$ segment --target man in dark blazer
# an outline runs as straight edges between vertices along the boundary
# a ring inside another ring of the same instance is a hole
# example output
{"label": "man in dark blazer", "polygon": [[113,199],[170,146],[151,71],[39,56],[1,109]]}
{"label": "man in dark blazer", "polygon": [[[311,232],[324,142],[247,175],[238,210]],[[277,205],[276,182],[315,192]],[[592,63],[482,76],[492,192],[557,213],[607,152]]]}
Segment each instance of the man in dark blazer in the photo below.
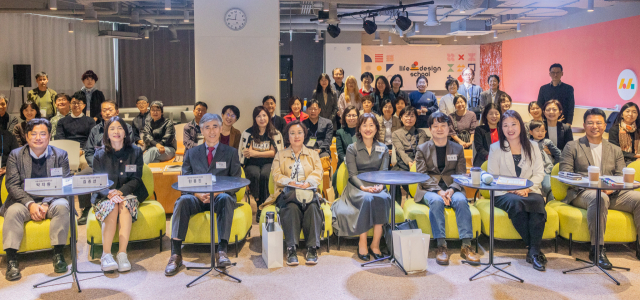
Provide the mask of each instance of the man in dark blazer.
{"label": "man in dark blazer", "polygon": [[[600,174],[606,176],[622,176],[622,170],[626,166],[621,149],[602,138],[606,124],[606,116],[604,112],[596,107],[586,111],[583,118],[586,135],[578,140],[567,143],[562,153],[560,164],[560,171],[578,173],[584,176],[588,176],[588,166],[596,166],[600,168]],[[606,230],[606,224],[608,209],[613,209],[633,213],[636,227],[640,233],[640,192],[634,191],[618,191],[602,190],[600,215],[596,215],[596,190],[588,189],[582,189],[570,187],[563,202],[582,208],[587,210],[587,218],[591,239],[591,247],[589,259],[595,261],[595,246],[596,233],[599,237],[600,257],[597,258],[598,264],[605,269],[613,268],[604,251],[604,241],[603,237]],[[595,231],[596,221],[600,222],[599,232]]]}
{"label": "man in dark blazer", "polygon": [[447,252],[447,245],[445,239],[445,216],[444,212],[445,206],[452,207],[455,212],[459,235],[462,240],[461,257],[472,262],[480,263],[480,257],[472,250],[471,243],[473,236],[472,219],[464,188],[452,180],[452,175],[466,175],[466,163],[463,146],[448,139],[450,118],[442,112],[436,112],[431,115],[428,122],[432,136],[431,140],[418,146],[416,150],[416,171],[431,176],[428,180],[418,184],[415,197],[416,202],[425,204],[430,207],[429,217],[434,238],[437,239],[436,262],[441,265],[449,265],[449,256]]}
{"label": "man in dark blazer", "polygon": [[[172,276],[178,273],[182,263],[181,247],[182,241],[186,238],[190,217],[198,213],[211,210],[209,201],[214,201],[214,209],[217,216],[217,228],[219,241],[217,254],[219,267],[229,267],[231,263],[226,253],[231,231],[232,222],[237,200],[235,194],[237,190],[227,192],[214,194],[215,199],[210,199],[210,193],[185,193],[175,202],[172,224],[172,243],[171,256],[165,270],[165,276]],[[203,144],[195,147],[185,153],[182,169],[182,175],[209,174],[220,176],[228,176],[241,177],[242,172],[237,149],[223,144],[219,142],[222,120],[219,115],[207,113],[201,119],[199,125],[205,140]]]}
{"label": "man in dark blazer", "polygon": [[59,177],[67,177],[70,173],[67,152],[61,149],[49,145],[51,125],[47,119],[37,118],[28,122],[26,126],[27,145],[14,150],[10,154],[7,162],[6,183],[8,194],[6,201],[0,209],[0,213],[4,218],[4,224],[2,229],[4,250],[7,254],[7,269],[5,276],[8,281],[20,280],[21,276],[18,264],[17,256],[24,234],[24,224],[30,220],[37,221],[51,219],[49,230],[51,244],[54,248],[53,264],[55,273],[63,273],[67,271],[67,266],[63,254],[63,250],[68,238],[70,209],[67,199],[61,198],[51,198],[33,197],[25,191],[25,179],[34,178]]}

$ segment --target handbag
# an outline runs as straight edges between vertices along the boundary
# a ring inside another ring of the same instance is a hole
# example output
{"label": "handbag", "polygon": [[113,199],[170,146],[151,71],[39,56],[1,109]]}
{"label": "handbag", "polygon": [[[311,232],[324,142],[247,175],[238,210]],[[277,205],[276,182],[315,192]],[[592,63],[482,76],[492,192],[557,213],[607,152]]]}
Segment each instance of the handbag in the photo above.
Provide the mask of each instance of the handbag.
{"label": "handbag", "polygon": [[[383,241],[387,249],[390,249],[390,246],[392,243],[393,238],[392,233],[392,229],[391,224],[387,223],[383,224],[383,231],[384,237]],[[404,220],[406,221],[400,223],[396,223],[395,226],[394,230],[400,230],[419,229],[416,220]]]}
{"label": "handbag", "polygon": [[452,120],[454,125],[454,129],[458,137],[466,143],[470,142],[471,135],[469,131],[467,130],[463,130],[459,131],[458,128],[458,124],[455,118],[455,116],[454,116],[450,119]]}

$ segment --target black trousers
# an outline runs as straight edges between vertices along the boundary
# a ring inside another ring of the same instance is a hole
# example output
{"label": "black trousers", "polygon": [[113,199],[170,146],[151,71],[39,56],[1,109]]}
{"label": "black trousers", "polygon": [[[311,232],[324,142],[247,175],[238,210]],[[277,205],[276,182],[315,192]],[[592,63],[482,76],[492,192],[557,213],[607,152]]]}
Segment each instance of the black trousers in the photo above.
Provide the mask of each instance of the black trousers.
{"label": "black trousers", "polygon": [[249,186],[251,194],[254,198],[258,207],[264,203],[269,196],[269,180],[271,169],[272,163],[261,165],[245,165],[245,177],[251,181]]}
{"label": "black trousers", "polygon": [[[183,241],[186,237],[189,224],[190,217],[198,213],[210,210],[210,204],[202,202],[190,193],[183,195],[175,202],[172,223],[172,238],[178,239]],[[218,241],[223,240],[229,241],[236,202],[235,198],[225,193],[220,193],[214,200],[214,209],[217,216],[217,221]]]}
{"label": "black trousers", "polygon": [[296,202],[289,202],[282,200],[286,197],[279,197],[277,206],[280,210],[279,213],[280,221],[285,239],[285,243],[287,247],[297,246],[299,243],[301,229],[303,233],[306,241],[306,247],[309,248],[313,247],[320,248],[320,236],[322,228],[323,217],[323,213],[317,201],[312,202],[303,208],[301,204]]}
{"label": "black trousers", "polygon": [[509,193],[495,198],[495,207],[505,210],[508,214],[516,231],[520,234],[527,246],[533,248],[540,249],[540,246],[545,227],[546,218],[545,203],[543,197],[539,194],[533,193],[529,193],[528,197],[522,197],[512,193]]}

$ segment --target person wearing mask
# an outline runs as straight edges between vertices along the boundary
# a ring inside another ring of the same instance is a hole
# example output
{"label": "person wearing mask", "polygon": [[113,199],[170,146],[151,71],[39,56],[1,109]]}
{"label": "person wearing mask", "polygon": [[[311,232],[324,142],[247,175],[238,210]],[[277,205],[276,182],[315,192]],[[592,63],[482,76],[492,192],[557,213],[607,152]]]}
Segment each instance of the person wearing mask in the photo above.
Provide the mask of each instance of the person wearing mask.
{"label": "person wearing mask", "polygon": [[481,117],[481,125],[477,127],[475,131],[477,138],[474,137],[475,155],[473,159],[473,167],[481,167],[482,165],[488,158],[491,145],[499,140],[498,130],[497,128],[501,118],[498,106],[494,103],[489,103],[485,108]]}
{"label": "person wearing mask", "polygon": [[140,148],[144,150],[144,141],[141,135],[142,131],[143,132],[146,125],[151,119],[149,112],[149,102],[146,96],[139,96],[136,102],[136,106],[139,110],[139,114],[133,119],[131,125],[133,129],[133,133],[134,141]]}
{"label": "person wearing mask", "polygon": [[[345,108],[341,118],[342,122],[340,129],[336,131],[336,149],[338,161],[337,162],[337,168],[343,163],[347,148],[355,141],[356,127],[358,119],[360,115],[359,110],[354,106],[352,105]],[[332,174],[332,185],[334,188],[336,198],[339,197],[337,190],[337,170]]]}
{"label": "person wearing mask", "polygon": [[9,100],[4,94],[0,94],[0,130],[4,130],[9,132],[13,132],[14,127],[19,124],[18,117],[10,115],[7,111]]}
{"label": "person wearing mask", "polygon": [[400,118],[400,112],[408,105],[410,105],[410,102],[409,104],[407,98],[405,97],[406,93],[405,94],[401,94],[396,98],[395,107],[395,116],[399,118]]}
{"label": "person wearing mask", "polygon": [[[217,225],[217,236],[219,241],[217,249],[218,267],[224,268],[233,265],[227,254],[236,203],[236,193],[239,189],[215,194],[212,200],[209,193],[183,193],[174,204],[174,210],[171,227],[171,255],[165,269],[165,276],[172,276],[178,273],[183,263],[181,247],[182,241],[186,238],[190,219],[193,215],[210,210],[210,201],[214,201],[214,209]],[[241,177],[242,171],[237,150],[220,142],[219,138],[223,120],[219,115],[208,113],[202,116],[199,125],[204,138],[203,144],[198,145],[185,153],[184,161],[182,168],[182,175],[207,174],[223,176]],[[267,117],[265,111],[265,123],[270,124]],[[192,228],[193,231],[201,228]]]}
{"label": "person wearing mask", "polygon": [[343,81],[344,77],[344,70],[341,68],[334,68],[332,72],[332,76],[334,80],[333,87],[334,92],[337,98],[341,97],[340,96],[344,91],[345,86]]}
{"label": "person wearing mask", "polygon": [[56,109],[56,114],[50,121],[52,128],[51,137],[53,141],[56,136],[57,126],[58,122],[69,114],[71,111],[70,103],[71,99],[69,96],[64,93],[59,93],[61,94],[57,94],[55,101]]}
{"label": "person wearing mask", "polygon": [[504,93],[500,95],[500,96],[498,99],[498,106],[499,104],[501,114],[505,114],[503,113],[511,109],[512,104],[512,100],[510,96],[508,94]]}
{"label": "person wearing mask", "polygon": [[381,102],[382,115],[378,117],[378,122],[380,125],[380,130],[378,136],[378,141],[383,143],[387,146],[390,155],[392,154],[393,144],[392,140],[392,136],[393,132],[394,132],[402,127],[402,124],[399,118],[394,115],[395,109],[391,100],[387,99]]}
{"label": "person wearing mask", "polygon": [[499,142],[491,145],[488,162],[487,172],[495,176],[516,177],[533,181],[533,187],[505,192],[495,191],[495,207],[504,210],[512,221],[514,227],[523,239],[528,251],[526,257],[526,262],[531,264],[535,270],[542,271],[546,269],[547,260],[540,248],[546,220],[545,200],[541,194],[540,187],[545,175],[542,157],[536,142],[530,141],[527,137],[521,116],[513,110],[508,110],[503,116],[498,126]]}
{"label": "person wearing mask", "polygon": [[372,95],[362,96],[362,104],[363,108],[360,112],[360,115],[363,115],[365,113],[369,113],[373,114],[377,119],[379,116],[374,110],[374,101]]}
{"label": "person wearing mask", "polygon": [[464,149],[471,149],[474,141],[475,130],[477,126],[477,121],[475,113],[467,110],[467,102],[464,96],[458,94],[454,99],[456,111],[448,116],[452,122],[449,134],[450,134],[452,140],[463,146]]}
{"label": "person wearing mask", "polygon": [[[312,95],[311,100],[315,100],[319,106],[320,112],[320,117],[330,120],[334,126],[334,117],[338,110],[337,104],[338,100],[337,96],[333,90],[330,85],[330,80],[328,74],[322,73],[318,79],[318,83],[316,89]],[[310,106],[307,102],[307,113]]]}
{"label": "person wearing mask", "polygon": [[456,79],[448,79],[445,84],[448,94],[444,95],[440,100],[438,107],[439,107],[439,111],[443,113],[448,116],[455,112],[456,108],[453,100],[458,95],[459,84]]}
{"label": "person wearing mask", "polygon": [[398,99],[402,94],[404,99],[407,99],[408,97],[405,91],[400,90],[403,86],[403,79],[401,75],[400,74],[396,74],[391,77],[390,83],[391,87],[391,91],[394,99]]}
{"label": "person wearing mask", "polygon": [[[393,203],[390,195],[384,186],[361,181],[357,176],[362,173],[388,170],[389,162],[389,154],[384,144],[378,141],[379,124],[372,113],[359,116],[356,128],[357,141],[348,146],[345,160],[349,178],[342,196],[332,204],[331,209],[333,216],[333,225],[334,233],[341,237],[359,236],[359,240],[357,253],[359,258],[364,261],[369,261],[372,255],[375,259],[383,258],[380,248],[380,240],[382,236],[382,225],[389,222],[389,214]],[[369,248],[367,246],[367,232],[373,227],[373,238]]]}
{"label": "person wearing mask", "polygon": [[203,115],[207,113],[208,105],[203,102],[199,101],[194,104],[193,114],[194,112],[194,120],[188,123],[184,126],[183,143],[185,148],[185,152],[190,149],[198,145],[200,141],[203,141],[203,139],[199,125],[198,125]]}
{"label": "person wearing mask", "polygon": [[633,102],[627,102],[622,107],[613,125],[609,131],[609,142],[612,144],[620,147],[624,156],[626,165],[628,165],[637,160],[640,159],[640,149],[639,145],[640,141],[640,120],[637,118],[640,111],[637,104]]}
{"label": "person wearing mask", "polygon": [[445,206],[449,206],[454,209],[459,236],[462,241],[460,254],[463,259],[475,263],[480,263],[480,256],[471,249],[471,241],[473,234],[471,214],[464,187],[453,181],[452,175],[466,175],[466,161],[463,146],[449,140],[450,121],[448,116],[440,112],[430,115],[429,124],[432,139],[418,146],[416,153],[416,172],[429,175],[429,180],[417,184],[415,199],[419,199],[417,203],[426,205],[430,208],[429,217],[433,235],[437,242],[436,261],[439,265],[448,265],[450,257],[447,250],[447,243],[445,239]]}
{"label": "person wearing mask", "polygon": [[358,90],[357,79],[353,76],[348,76],[346,80],[345,89],[344,93],[339,97],[338,104],[338,116],[342,116],[346,107],[350,106],[354,106],[359,112],[362,108],[362,97]]}
{"label": "person wearing mask", "polygon": [[265,201],[269,195],[269,179],[272,165],[275,154],[283,148],[282,134],[276,130],[270,121],[269,116],[265,108],[261,106],[257,106],[253,111],[253,125],[242,134],[240,146],[238,150],[239,158],[240,163],[243,165],[246,176],[250,181],[249,189],[251,194],[256,202],[258,209],[256,213],[256,222],[259,222],[261,212],[260,207]]}
{"label": "person wearing mask", "polygon": [[[308,104],[308,108],[307,110],[310,117],[302,122],[305,128],[305,134],[304,143],[307,149],[312,150],[318,153],[322,164],[323,171],[330,171],[331,165],[330,147],[332,143],[334,130],[331,120],[321,117],[322,111],[317,100],[311,100]],[[328,186],[329,182],[325,182],[323,186]]]}
{"label": "person wearing mask", "polygon": [[361,79],[363,87],[359,90],[359,93],[363,96],[369,95],[369,94],[373,93],[374,88],[371,84],[373,83],[374,77],[372,73],[368,72],[364,72],[361,76]]}
{"label": "person wearing mask", "polygon": [[530,121],[525,123],[525,127],[528,133],[529,133],[529,127],[531,122],[533,121],[537,121],[544,122],[542,107],[538,106],[537,101],[533,101],[529,103],[528,107],[528,111],[533,120]]}
{"label": "person wearing mask", "polygon": [[564,109],[566,114],[560,121],[565,124],[568,124],[570,128],[573,120],[575,106],[574,89],[572,86],[561,81],[563,74],[563,69],[562,65],[555,63],[550,66],[549,71],[549,75],[551,78],[551,83],[541,86],[539,92],[537,100],[538,106],[545,107],[546,103],[553,100],[558,101]]}
{"label": "person wearing mask", "polygon": [[[300,244],[300,231],[304,234],[307,251],[305,257],[307,265],[316,265],[318,260],[317,250],[320,246],[320,240],[324,216],[320,206],[319,197],[316,191],[322,180],[323,166],[317,152],[305,147],[305,136],[309,135],[304,124],[296,120],[287,124],[285,128],[285,136],[284,141],[287,147],[276,154],[272,166],[271,172],[275,186],[274,194],[264,203],[259,208],[263,208],[274,203],[279,210],[279,221],[282,225],[287,253],[287,265],[294,266],[299,264],[296,249]],[[297,197],[300,193],[312,199],[310,203],[302,205]],[[312,100],[313,106],[317,106],[316,100]]]}
{"label": "person wearing mask", "polygon": [[477,118],[479,119],[484,109],[480,102],[480,96],[483,91],[481,87],[472,83],[475,77],[475,71],[468,67],[464,68],[462,73],[463,83],[458,90],[458,93],[462,95],[467,99],[468,105],[469,110],[475,113]]}
{"label": "person wearing mask", "polygon": [[70,140],[78,142],[80,145],[80,162],[79,166],[81,170],[89,166],[88,165],[82,149],[84,148],[92,129],[96,124],[93,118],[84,115],[85,101],[86,101],[85,94],[81,92],[76,92],[71,99],[71,114],[63,118],[58,122],[57,126],[55,140]]}
{"label": "person wearing mask", "polygon": [[44,72],[40,72],[36,74],[35,78],[38,86],[34,89],[29,91],[27,95],[27,101],[30,101],[36,104],[39,108],[43,110],[40,114],[45,113],[41,116],[49,119],[55,116],[56,112],[54,102],[56,98],[57,93],[52,89],[48,88],[48,74]]}
{"label": "person wearing mask", "polygon": [[420,76],[416,81],[416,85],[419,90],[413,92],[409,95],[409,99],[412,107],[416,108],[417,115],[416,128],[428,128],[428,124],[427,126],[429,116],[434,112],[438,110],[438,104],[437,100],[435,96],[431,91],[427,91],[428,83],[428,79],[424,76]]}
{"label": "person wearing mask", "polygon": [[[64,198],[42,197],[33,197],[25,191],[25,179],[36,178],[43,178],[55,176],[66,177],[70,176],[69,163],[66,151],[49,145],[51,125],[48,120],[41,118],[33,118],[26,123],[25,131],[28,138],[26,146],[13,150],[8,157],[5,182],[8,193],[6,200],[0,209],[0,215],[5,219],[2,230],[3,238],[3,246],[6,253],[5,260],[7,264],[5,275],[6,281],[15,281],[21,278],[17,253],[24,237],[25,223],[31,220],[38,222],[50,218],[49,236],[51,245],[53,245],[53,265],[55,273],[64,273],[68,271],[68,265],[65,260],[63,253],[68,237],[70,226],[70,210],[68,200]],[[34,103],[30,101],[26,103]]]}
{"label": "person wearing mask", "polygon": [[[414,125],[416,124],[417,111],[415,107],[411,106],[407,106],[401,111],[400,116],[403,125],[404,126],[392,133],[392,141],[396,154],[397,163],[393,168],[393,170],[397,170],[410,171],[411,167],[415,164],[415,154],[418,146],[428,141],[429,139],[425,132],[416,128]],[[395,201],[402,205],[402,197],[401,190],[397,187]],[[408,194],[408,185],[403,185],[403,187]]]}
{"label": "person wearing mask", "polygon": [[302,101],[299,97],[293,96],[289,101],[289,105],[290,113],[284,116],[284,120],[288,123],[294,120],[304,121],[305,120],[310,116],[304,112],[302,112]]}
{"label": "person wearing mask", "polygon": [[[622,169],[626,167],[623,153],[620,147],[612,144],[602,137],[606,127],[606,113],[598,108],[593,108],[586,111],[583,117],[584,127],[586,135],[578,140],[570,141],[563,149],[559,167],[559,171],[578,173],[586,177],[588,173],[589,166],[598,166],[600,170],[600,176],[622,176]],[[600,215],[597,214],[597,190],[569,187],[565,198],[562,202],[587,210],[587,220],[591,242],[591,248],[589,254],[589,260],[608,270],[612,269],[612,265],[606,255],[603,236],[606,231],[607,217],[609,209],[632,213],[636,229],[640,232],[640,192],[633,190],[627,191],[601,190]],[[595,257],[595,247],[600,247],[599,257]],[[596,222],[600,223],[599,232],[596,232]],[[599,241],[599,245],[595,245],[596,237]],[[640,259],[640,255],[636,254],[636,258]]]}
{"label": "person wearing mask", "polygon": [[[541,184],[542,195],[547,197],[547,201],[553,200],[553,194],[551,194],[551,190],[550,175],[555,164],[559,162],[561,157],[561,152],[553,143],[549,138],[545,138],[546,132],[544,122],[538,121],[531,121],[529,129],[530,130],[529,135],[530,139],[538,144],[544,166],[545,176]],[[548,155],[547,151],[552,153]]]}
{"label": "person wearing mask", "polygon": [[286,124],[285,119],[276,113],[276,101],[274,96],[268,95],[263,98],[262,102],[269,115],[269,117],[276,130],[279,132],[283,131]]}
{"label": "person wearing mask", "polygon": [[375,81],[375,89],[373,95],[373,111],[377,114],[381,114],[381,103],[385,100],[390,100],[395,103],[395,98],[394,94],[386,77],[384,76],[379,76]]}
{"label": "person wearing mask", "polygon": [[98,76],[91,70],[87,70],[81,77],[83,84],[81,90],[86,96],[86,110],[84,114],[94,119],[95,122],[98,122],[101,115],[101,103],[105,101],[105,97],[102,91],[98,90],[95,85],[98,80]]}
{"label": "person wearing mask", "polygon": [[545,119],[545,126],[547,131],[546,138],[548,138],[562,151],[567,143],[574,140],[572,130],[570,125],[561,123],[559,119],[563,112],[563,107],[558,100],[552,100],[547,102],[543,108]]}
{"label": "person wearing mask", "polygon": [[[127,248],[133,222],[137,221],[139,204],[149,196],[146,188],[142,180],[143,167],[144,167],[142,150],[133,144],[127,125],[120,117],[116,116],[104,121],[108,132],[103,137],[103,147],[97,149],[94,159],[94,172],[100,174],[106,174],[113,183],[110,187],[94,193],[90,196],[97,221],[101,222],[103,251],[101,258],[101,269],[106,272],[111,271],[126,272],[131,270],[131,264],[128,259]],[[115,260],[111,252],[111,248],[116,230],[119,226],[118,251]]]}
{"label": "person wearing mask", "polygon": [[175,156],[176,142],[174,125],[172,119],[165,119],[163,115],[163,103],[160,101],[152,101],[150,111],[151,118],[152,118],[143,131],[145,144],[145,151],[143,157],[145,164],[167,161],[171,159]]}
{"label": "person wearing mask", "polygon": [[494,74],[488,77],[488,82],[490,89],[486,91],[483,91],[480,95],[480,103],[481,107],[485,107],[489,103],[497,103],[501,96],[501,95],[506,94],[505,92],[500,90],[499,86],[500,84],[500,80],[499,76]]}
{"label": "person wearing mask", "polygon": [[41,118],[41,112],[38,106],[35,102],[31,101],[27,101],[21,106],[20,111],[20,117],[23,121],[17,125],[13,129],[13,133],[20,147],[21,147],[27,144],[26,130],[27,124],[29,121],[35,118]]}
{"label": "person wearing mask", "polygon": [[223,120],[220,135],[220,142],[224,144],[232,147],[238,149],[241,135],[240,131],[233,126],[240,117],[240,112],[238,108],[234,105],[226,105],[222,110],[222,118]]}

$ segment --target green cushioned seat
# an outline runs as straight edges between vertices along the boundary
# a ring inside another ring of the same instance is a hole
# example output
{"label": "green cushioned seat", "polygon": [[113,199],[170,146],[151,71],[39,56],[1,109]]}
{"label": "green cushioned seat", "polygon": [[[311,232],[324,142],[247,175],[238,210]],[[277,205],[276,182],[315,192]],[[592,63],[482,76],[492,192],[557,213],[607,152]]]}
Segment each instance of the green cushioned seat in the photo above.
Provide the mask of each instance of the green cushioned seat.
{"label": "green cushioned seat", "polygon": [[[18,253],[31,252],[53,249],[50,240],[49,231],[51,219],[46,219],[42,221],[29,221],[25,223],[25,228],[23,237]],[[0,254],[5,254],[3,243],[2,239],[3,239],[2,233],[4,222],[4,218],[0,216]],[[5,184],[6,175],[2,181],[1,188],[2,202],[3,204],[8,194]],[[67,246],[70,242],[70,232],[67,241]],[[76,237],[78,236],[77,229],[76,231]]]}
{"label": "green cushioned seat", "polygon": [[[129,242],[139,242],[153,240],[157,239],[160,240],[160,251],[162,251],[162,238],[166,233],[166,215],[164,209],[160,203],[152,199],[154,189],[153,174],[148,166],[144,164],[143,169],[142,180],[149,195],[140,205],[138,209],[138,219],[132,225]],[[93,260],[95,256],[94,250],[96,245],[102,245],[102,224],[96,219],[94,211],[92,207],[87,219],[87,243],[91,246],[90,253]],[[119,227],[117,227],[113,242],[114,244],[119,242]]]}

